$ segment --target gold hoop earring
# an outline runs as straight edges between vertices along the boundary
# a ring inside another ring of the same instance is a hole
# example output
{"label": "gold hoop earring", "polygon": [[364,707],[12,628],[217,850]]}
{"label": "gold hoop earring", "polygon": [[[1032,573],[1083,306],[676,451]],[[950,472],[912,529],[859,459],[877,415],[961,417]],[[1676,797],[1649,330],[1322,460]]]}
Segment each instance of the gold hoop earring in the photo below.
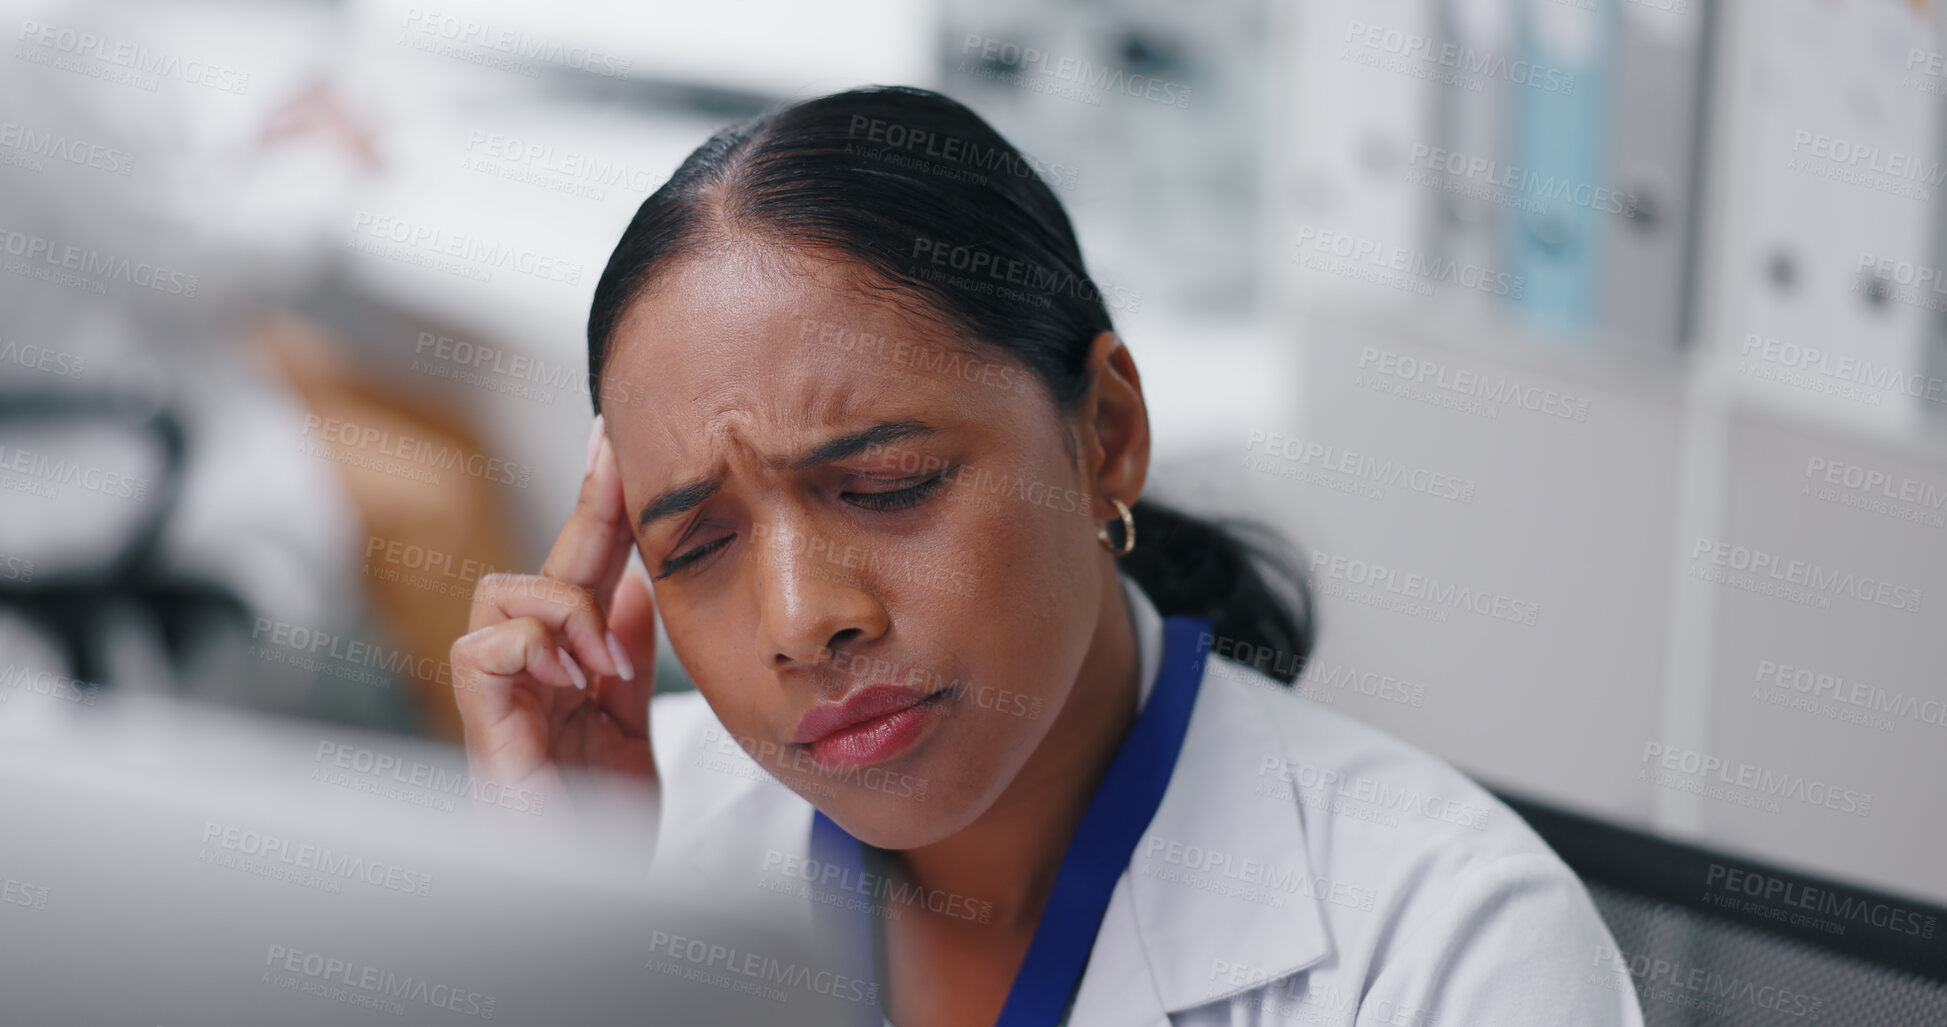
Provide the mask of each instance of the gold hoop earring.
{"label": "gold hoop earring", "polygon": [[1122,522],[1123,536],[1120,548],[1112,541],[1106,526],[1098,523],[1096,535],[1099,541],[1112,555],[1120,557],[1127,554],[1133,549],[1136,539],[1136,527],[1131,508],[1118,498],[1110,497],[1109,500],[1116,509]]}

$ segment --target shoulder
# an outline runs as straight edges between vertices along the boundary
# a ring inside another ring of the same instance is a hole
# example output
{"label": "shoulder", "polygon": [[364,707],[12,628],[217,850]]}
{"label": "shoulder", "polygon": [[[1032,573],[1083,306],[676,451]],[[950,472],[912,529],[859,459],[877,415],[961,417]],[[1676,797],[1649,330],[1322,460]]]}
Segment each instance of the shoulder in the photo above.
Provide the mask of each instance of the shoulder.
{"label": "shoulder", "polygon": [[1252,787],[1286,803],[1302,823],[1302,846],[1315,878],[1314,895],[1330,923],[1334,952],[1326,967],[1339,988],[1397,1010],[1440,1011],[1443,1023],[1546,1023],[1577,1019],[1571,1009],[1605,1009],[1608,1014],[1577,1022],[1636,1024],[1633,990],[1613,971],[1615,942],[1578,877],[1517,814],[1463,772],[1417,746],[1298,694],[1249,667],[1213,658],[1202,683],[1214,702],[1264,724]]}
{"label": "shoulder", "polygon": [[[667,787],[672,781],[680,792],[697,771],[715,768],[720,771],[746,763],[754,770],[758,769],[745,750],[720,722],[702,695],[694,691],[658,694],[652,699],[650,711],[650,736],[659,774]],[[707,776],[700,779],[707,783],[713,779]]]}
{"label": "shoulder", "polygon": [[1560,861],[1524,821],[1477,782],[1444,760],[1388,732],[1304,697],[1254,669],[1218,658],[1207,667],[1203,685],[1215,700],[1265,724],[1270,744],[1261,745],[1255,770],[1266,792],[1287,796],[1298,806],[1310,845],[1326,855],[1351,850],[1364,854],[1377,837],[1386,837],[1388,849],[1438,848],[1448,859],[1473,863],[1524,854]]}
{"label": "shoulder", "polygon": [[686,747],[702,738],[705,732],[723,733],[722,726],[701,694],[693,690],[656,694],[651,702],[651,729],[652,743],[659,754],[666,748],[665,743],[672,747]]}
{"label": "shoulder", "polygon": [[757,762],[766,755],[753,739],[739,739],[722,724],[700,692],[688,691],[657,695],[651,702],[650,725],[651,745],[661,782],[663,837],[681,839],[710,831],[710,822],[718,815],[734,807],[761,821],[803,804],[800,800]]}

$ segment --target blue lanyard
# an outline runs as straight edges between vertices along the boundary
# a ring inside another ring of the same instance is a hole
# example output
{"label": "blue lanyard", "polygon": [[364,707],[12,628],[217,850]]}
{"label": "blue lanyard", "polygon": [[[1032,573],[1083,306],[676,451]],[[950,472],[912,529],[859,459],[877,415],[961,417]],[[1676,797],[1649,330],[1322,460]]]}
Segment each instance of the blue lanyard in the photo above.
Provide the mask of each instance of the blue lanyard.
{"label": "blue lanyard", "polygon": [[[1075,992],[1116,884],[1153,817],[1171,780],[1202,678],[1209,625],[1204,619],[1184,616],[1165,620],[1165,644],[1156,684],[1091,801],[1063,857],[1048,904],[998,1020],[997,1027],[1041,1027],[1058,1023]],[[819,921],[834,932],[824,936],[851,954],[856,978],[873,982],[872,927],[867,911],[856,907],[841,912],[820,904]],[[820,811],[814,811],[810,855],[822,863],[846,868],[855,876],[863,873],[862,845]],[[861,1021],[881,1027],[876,982],[866,992],[873,997]]]}

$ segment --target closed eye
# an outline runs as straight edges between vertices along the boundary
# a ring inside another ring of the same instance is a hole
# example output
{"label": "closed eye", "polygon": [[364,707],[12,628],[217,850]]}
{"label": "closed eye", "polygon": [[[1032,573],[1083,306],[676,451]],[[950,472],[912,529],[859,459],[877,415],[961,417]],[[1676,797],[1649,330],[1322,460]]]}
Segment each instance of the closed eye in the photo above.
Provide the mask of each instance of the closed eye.
{"label": "closed eye", "polygon": [[946,484],[951,471],[949,470],[907,487],[881,491],[850,491],[841,493],[842,498],[853,505],[878,512],[892,512],[911,508],[930,498]]}
{"label": "closed eye", "polygon": [[[948,482],[954,469],[949,468],[934,476],[905,487],[878,491],[845,491],[840,496],[855,506],[877,512],[896,512],[912,508],[936,495]],[[699,564],[733,540],[734,536],[726,535],[688,550],[664,561],[655,579],[660,580]]]}
{"label": "closed eye", "polygon": [[656,578],[661,580],[698,563],[727,544],[734,536],[727,535],[695,547],[664,561]]}

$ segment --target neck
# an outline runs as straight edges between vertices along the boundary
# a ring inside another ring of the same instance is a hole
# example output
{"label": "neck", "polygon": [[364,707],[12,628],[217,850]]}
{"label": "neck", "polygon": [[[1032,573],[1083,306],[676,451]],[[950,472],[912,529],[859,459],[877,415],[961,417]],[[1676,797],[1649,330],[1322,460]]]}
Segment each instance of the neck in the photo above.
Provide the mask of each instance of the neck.
{"label": "neck", "polygon": [[1100,615],[1083,668],[1047,735],[999,799],[971,825],[933,845],[901,851],[900,870],[922,886],[994,904],[990,925],[1032,932],[1045,906],[1067,847],[1096,790],[1138,713],[1140,663],[1132,617],[1117,574],[1111,571],[1102,594]]}

